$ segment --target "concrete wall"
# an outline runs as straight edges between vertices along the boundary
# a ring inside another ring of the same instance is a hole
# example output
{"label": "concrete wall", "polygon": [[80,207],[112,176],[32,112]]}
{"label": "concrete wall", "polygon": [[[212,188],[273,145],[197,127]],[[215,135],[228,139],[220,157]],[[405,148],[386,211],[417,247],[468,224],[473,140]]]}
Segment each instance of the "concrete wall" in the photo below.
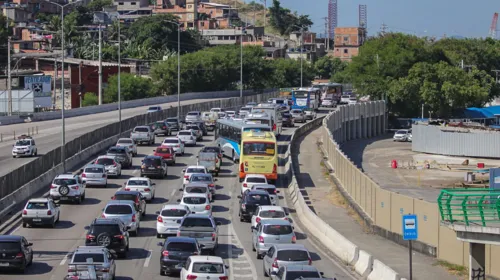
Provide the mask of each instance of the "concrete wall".
{"label": "concrete wall", "polygon": [[418,124],[412,126],[412,150],[418,152],[456,156],[462,156],[488,158],[500,158],[500,131],[494,131],[473,130],[464,128],[446,127]]}
{"label": "concrete wall", "polygon": [[[410,213],[417,214],[419,221],[419,240],[413,244],[415,250],[451,263],[464,266],[468,266],[468,252],[469,244],[457,240],[455,232],[447,227],[440,226],[440,217],[437,204],[402,195],[382,189],[368,176],[359,169],[355,165],[341,149],[340,143],[361,137],[365,138],[375,136],[381,133],[383,123],[376,116],[382,116],[383,104],[377,103],[377,105],[366,105],[358,114],[355,108],[343,107],[327,116],[323,121],[322,149],[327,156],[340,190],[367,223],[377,233],[402,245],[406,246],[407,242],[402,240],[401,231],[402,227],[401,223],[403,214]],[[500,246],[494,246],[486,245],[486,273],[491,276],[500,277],[500,268],[494,263],[500,256]],[[374,118],[357,120],[352,117],[360,114],[364,111],[365,116],[375,116]],[[423,129],[413,127],[413,142],[419,134]],[[455,140],[446,144],[451,145],[459,141]]]}

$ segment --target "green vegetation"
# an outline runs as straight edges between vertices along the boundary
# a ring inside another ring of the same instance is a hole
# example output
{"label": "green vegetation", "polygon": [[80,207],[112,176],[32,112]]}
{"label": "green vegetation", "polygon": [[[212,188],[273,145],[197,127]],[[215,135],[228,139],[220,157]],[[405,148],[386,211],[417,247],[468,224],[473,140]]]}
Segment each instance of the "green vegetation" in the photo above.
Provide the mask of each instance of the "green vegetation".
{"label": "green vegetation", "polygon": [[[127,73],[121,73],[120,78],[120,85],[121,97],[122,101],[146,98],[151,97],[157,96],[158,91],[148,78],[144,78]],[[118,78],[116,74],[108,79],[108,86],[104,89],[103,98],[103,103],[110,103],[118,101]]]}
{"label": "green vegetation", "polygon": [[[500,42],[490,39],[443,39],[438,41],[397,33],[390,33],[368,39],[360,49],[360,55],[353,58],[352,62],[342,71],[333,73],[333,80],[337,82],[352,83],[359,95],[369,95],[372,100],[382,99],[386,94],[390,111],[397,116],[412,117],[420,115],[421,105],[425,105],[426,111],[432,111],[434,117],[446,117],[451,115],[454,111],[473,106],[482,106],[500,93],[500,86],[496,84],[491,71],[500,67]],[[467,69],[460,68],[462,59],[465,65],[474,65]]]}
{"label": "green vegetation", "polygon": [[82,106],[82,107],[93,106],[98,105],[98,95],[97,97],[96,93],[91,92],[88,92],[83,95]]}
{"label": "green vegetation", "polygon": [[452,264],[446,261],[442,260],[438,260],[437,262],[432,265],[435,266],[440,266],[444,267],[449,273],[462,277],[463,277],[467,276],[469,272],[467,267],[459,265]]}
{"label": "green vegetation", "polygon": [[334,75],[339,72],[343,71],[347,66],[348,65],[347,63],[342,61],[338,58],[334,58],[329,56],[325,56],[316,60],[314,64],[314,70],[319,79],[329,79]]}
{"label": "green vegetation", "polygon": [[281,7],[280,1],[276,0],[273,0],[273,5],[269,8],[270,20],[270,25],[274,27],[278,31],[280,35],[284,35],[288,36],[293,32],[299,31],[303,26],[306,32],[313,24],[308,15],[300,15],[295,12],[291,12],[291,10]]}

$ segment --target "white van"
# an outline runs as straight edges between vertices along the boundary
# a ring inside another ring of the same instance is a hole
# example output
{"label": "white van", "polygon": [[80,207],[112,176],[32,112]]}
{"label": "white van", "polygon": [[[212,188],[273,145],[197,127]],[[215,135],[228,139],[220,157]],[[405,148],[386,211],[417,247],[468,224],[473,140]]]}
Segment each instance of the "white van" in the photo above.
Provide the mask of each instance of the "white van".
{"label": "white van", "polygon": [[[277,106],[256,106],[258,107],[253,107],[250,116],[246,116],[248,117],[244,119],[250,121],[256,117],[265,117],[263,116],[257,116],[254,114],[267,114],[269,119],[271,120],[270,126],[274,132],[275,136],[279,136],[282,132],[282,115]],[[250,118],[251,115],[254,118]]]}

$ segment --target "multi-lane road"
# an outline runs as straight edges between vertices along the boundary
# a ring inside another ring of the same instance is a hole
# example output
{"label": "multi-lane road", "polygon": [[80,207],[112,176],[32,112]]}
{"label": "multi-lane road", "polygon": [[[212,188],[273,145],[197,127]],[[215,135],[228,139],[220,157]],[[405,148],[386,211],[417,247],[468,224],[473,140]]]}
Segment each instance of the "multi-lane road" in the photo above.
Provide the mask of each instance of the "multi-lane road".
{"label": "multi-lane road", "polygon": [[[103,207],[110,198],[123,184],[128,178],[139,175],[138,167],[143,156],[153,153],[154,147],[150,146],[138,148],[138,156],[133,159],[133,169],[124,170],[121,178],[109,180],[109,185],[107,189],[87,188],[86,199],[81,205],[61,204],[61,219],[55,228],[17,228],[11,234],[26,236],[29,242],[33,242],[34,262],[27,270],[25,275],[11,274],[0,274],[1,280],[33,279],[42,280],[63,279],[67,272],[67,255],[77,247],[84,244],[86,226],[95,218],[99,216]],[[209,144],[213,141],[213,136],[209,136],[196,147],[187,148],[185,155],[177,158],[177,164],[168,168],[168,179],[152,179],[156,184],[156,199],[147,206],[147,214],[141,223],[141,229],[138,237],[131,237],[130,251],[127,259],[117,259],[117,279],[178,279],[178,277],[170,277],[160,276],[160,248],[156,245],[161,240],[156,237],[156,217],[155,212],[160,210],[163,203],[176,204],[181,197],[180,187],[182,170],[188,165],[196,164],[196,155],[201,146]],[[238,216],[238,202],[237,195],[240,189],[240,184],[236,175],[236,165],[224,158],[217,184],[217,193],[213,207],[214,215],[222,224],[219,229],[220,239],[216,254],[224,259],[230,267],[231,280],[264,279],[262,261],[257,259],[252,249],[250,224],[240,222]],[[299,243],[303,244],[311,251],[314,265],[328,276],[334,276],[338,279],[357,279],[343,264],[329,257],[316,242],[309,240],[297,223],[295,229]],[[294,129],[287,129],[280,139],[287,139]],[[282,198],[279,204],[286,207],[286,200]],[[157,137],[155,146],[158,146],[162,139]],[[282,147],[288,144],[284,141],[279,143]]]}

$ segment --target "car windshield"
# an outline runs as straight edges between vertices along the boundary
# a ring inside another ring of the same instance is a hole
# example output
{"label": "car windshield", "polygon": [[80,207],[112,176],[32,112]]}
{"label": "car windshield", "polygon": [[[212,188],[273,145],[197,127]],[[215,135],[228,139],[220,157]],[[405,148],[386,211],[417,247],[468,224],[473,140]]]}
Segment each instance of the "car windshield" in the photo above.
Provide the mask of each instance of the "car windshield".
{"label": "car windshield", "polygon": [[179,121],[175,118],[169,118],[165,121],[173,123],[175,123]]}
{"label": "car windshield", "polygon": [[398,134],[407,134],[407,131],[405,130],[399,130],[395,133]]}
{"label": "car windshield", "polygon": [[180,252],[195,252],[196,250],[196,245],[193,243],[189,242],[172,242],[167,244],[166,249],[167,251]]}
{"label": "car windshield", "polygon": [[128,186],[148,186],[148,181],[146,180],[129,180],[127,183]]}
{"label": "car windshield", "polygon": [[198,116],[199,114],[199,112],[190,112],[186,115],[191,116]]}
{"label": "car windshield", "polygon": [[132,214],[132,208],[128,205],[108,205],[105,210],[105,214],[117,215]]}
{"label": "car windshield", "polygon": [[204,197],[184,197],[183,200],[184,203],[189,204],[205,204],[206,202],[206,198]]}
{"label": "car windshield", "polygon": [[117,200],[124,200],[135,201],[137,197],[137,195],[133,194],[115,194],[114,199]]}
{"label": "car windshield", "polygon": [[18,242],[0,242],[0,251],[16,251],[20,250],[20,243]]}
{"label": "car windshield", "polygon": [[213,263],[193,263],[192,272],[195,273],[214,274],[220,274],[224,273],[224,266],[223,264]]}
{"label": "car windshield", "polygon": [[208,176],[197,175],[194,175],[190,176],[190,182],[211,182],[212,180],[212,178]]}
{"label": "car windshield", "polygon": [[205,173],[205,169],[203,168],[188,168],[186,171],[186,173]]}
{"label": "car windshield", "polygon": [[30,141],[28,140],[21,140],[17,141],[15,145],[18,146],[28,146],[30,145]]}
{"label": "car windshield", "polygon": [[53,184],[58,185],[76,185],[77,183],[78,182],[74,179],[54,179],[54,180]]}
{"label": "car windshield", "polygon": [[76,253],[73,258],[73,263],[87,263],[88,258],[89,259],[92,259],[92,262],[97,263],[103,263],[104,261],[104,255],[101,253]]}
{"label": "car windshield", "polygon": [[172,150],[169,148],[157,148],[156,151],[157,153],[161,153],[168,154],[172,153]]}
{"label": "car windshield", "polygon": [[310,271],[288,271],[286,274],[286,279],[283,280],[295,280],[303,278],[321,278],[320,274],[318,272]]}
{"label": "car windshield", "polygon": [[259,142],[244,142],[243,145],[243,154],[249,156],[255,155],[262,156],[274,156],[275,154],[275,144],[273,143]]}
{"label": "car windshield", "polygon": [[251,111],[252,108],[250,107],[243,107],[239,110],[242,111]]}
{"label": "car windshield", "polygon": [[118,141],[118,144],[133,144],[133,141],[130,139],[122,139]]}
{"label": "car windshield", "polygon": [[94,224],[89,232],[91,234],[95,236],[97,236],[102,233],[107,233],[113,235],[119,235],[121,234],[119,225],[115,224]]}
{"label": "car windshield", "polygon": [[284,118],[290,118],[291,116],[291,114],[287,113],[283,113],[282,116]]}
{"label": "car windshield", "polygon": [[148,128],[144,127],[138,127],[134,129],[134,132],[148,132],[149,130]]}
{"label": "car windshield", "polygon": [[265,234],[274,235],[282,235],[291,234],[293,231],[292,227],[289,225],[266,225],[263,230],[263,231]]}
{"label": "car windshield", "polygon": [[48,209],[48,203],[46,202],[29,202],[26,207],[26,209],[31,210],[39,210]]}
{"label": "car windshield", "polygon": [[187,213],[187,211],[183,209],[166,209],[161,211],[161,216],[168,217],[182,217],[186,215]]}
{"label": "car windshield", "polygon": [[267,183],[266,178],[254,177],[247,177],[246,180],[247,183]]}
{"label": "car windshield", "polygon": [[185,189],[187,193],[207,193],[208,191],[206,187],[197,186],[195,187],[186,187]]}
{"label": "car windshield", "polygon": [[159,107],[149,107],[148,111],[149,110],[159,110]]}
{"label": "car windshield", "polygon": [[146,158],[145,160],[144,158],[143,164],[148,165],[160,166],[161,164],[161,160],[158,158]]}
{"label": "car windshield", "polygon": [[202,152],[210,152],[217,153],[221,150],[217,147],[204,147],[202,150]]}
{"label": "car windshield", "polygon": [[165,144],[178,144],[178,140],[176,139],[166,139],[162,142]]}
{"label": "car windshield", "polygon": [[285,213],[281,211],[269,210],[267,211],[261,211],[259,214],[260,217],[265,218],[283,218],[287,215]]}
{"label": "car windshield", "polygon": [[189,218],[189,215],[188,218],[184,219],[182,223],[182,226],[185,227],[213,227],[211,220],[206,218]]}
{"label": "car windshield", "polygon": [[185,136],[190,136],[191,134],[191,132],[189,131],[182,131],[178,133],[178,135]]}
{"label": "car windshield", "polygon": [[113,159],[109,158],[99,158],[101,159],[97,159],[96,164],[100,164],[105,166],[114,165],[114,163],[115,163]]}
{"label": "car windshield", "polygon": [[126,154],[126,150],[124,149],[112,148],[108,150],[108,153],[111,154]]}
{"label": "car windshield", "polygon": [[292,110],[291,113],[294,114],[299,114],[303,112],[302,110]]}
{"label": "car windshield", "polygon": [[104,170],[102,168],[96,167],[87,167],[86,169],[85,167],[84,173],[104,173]]}
{"label": "car windshield", "polygon": [[309,256],[307,251],[301,250],[282,250],[278,251],[277,256],[278,260],[285,261],[305,261],[309,260]]}
{"label": "car windshield", "polygon": [[250,194],[248,197],[248,201],[254,203],[262,205],[265,205],[270,203],[270,200],[268,195],[254,194]]}

